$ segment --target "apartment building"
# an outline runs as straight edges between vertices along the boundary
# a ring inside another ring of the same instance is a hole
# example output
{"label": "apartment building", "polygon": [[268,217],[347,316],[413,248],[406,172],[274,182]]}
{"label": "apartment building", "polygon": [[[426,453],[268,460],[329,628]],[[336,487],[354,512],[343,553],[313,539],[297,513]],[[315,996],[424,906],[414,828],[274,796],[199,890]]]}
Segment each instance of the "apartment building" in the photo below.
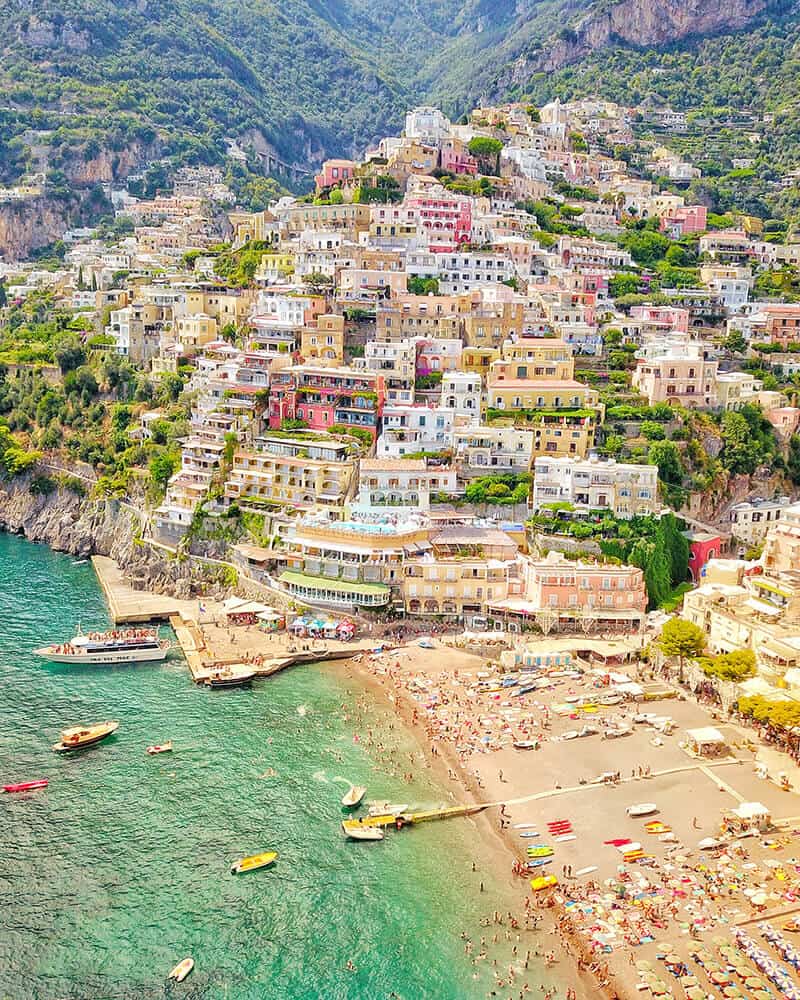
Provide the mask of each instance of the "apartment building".
{"label": "apartment building", "polygon": [[715,388],[718,406],[724,410],[738,410],[745,404],[758,402],[763,388],[763,382],[747,372],[717,372],[715,379]]}
{"label": "apartment building", "polygon": [[354,367],[380,376],[384,382],[387,403],[394,405],[412,403],[414,399],[414,388],[416,369],[417,344],[415,340],[406,339],[395,341],[368,341],[364,350],[364,359],[355,361]]}
{"label": "apartment building", "polygon": [[[383,518],[359,519],[355,517],[339,521],[332,521],[311,515],[297,520],[291,525],[284,539],[285,552],[283,558],[287,570],[311,578],[309,586],[323,588],[335,580],[338,585],[363,584],[381,585],[402,601],[403,572],[402,563],[407,554],[429,550],[430,529],[420,516],[412,514],[405,518]],[[342,589],[343,599],[357,605],[361,596],[357,591],[350,593]]]}
{"label": "apartment building", "polygon": [[543,559],[526,559],[524,564],[525,582],[525,600],[535,612],[545,610],[555,615],[560,622],[577,624],[587,619],[613,626],[634,629],[639,627],[644,617],[648,601],[642,569],[633,566],[596,564],[567,560],[563,553],[552,551]]}
{"label": "apartment building", "polygon": [[539,456],[534,463],[533,508],[538,512],[551,503],[569,503],[578,511],[609,509],[619,518],[628,519],[634,516],[657,514],[661,508],[658,498],[658,470],[656,466],[620,463],[612,459],[605,460],[598,458],[581,459],[564,456],[559,457]]}
{"label": "apartment building", "polygon": [[[767,534],[789,509],[793,511],[792,502],[787,495],[769,500],[757,498],[733,505],[730,510],[731,531],[735,538],[748,545],[753,545],[766,538]],[[787,527],[787,535],[791,536],[792,527],[791,518]],[[784,568],[795,568],[783,561],[780,565]],[[777,568],[774,562],[768,568],[773,571]],[[774,554],[775,540],[769,547]]]}
{"label": "apartment building", "polygon": [[406,613],[410,615],[441,615],[463,619],[469,625],[474,617],[484,617],[489,602],[505,600],[518,589],[519,576],[516,547],[509,537],[500,531],[462,526],[443,531],[430,537],[431,550],[417,557],[407,557],[403,565],[404,580],[403,593]]}
{"label": "apartment building", "polygon": [[430,509],[431,497],[437,493],[454,494],[458,491],[455,469],[449,466],[429,466],[424,459],[378,458],[380,459],[361,459],[357,498],[354,508],[364,511],[379,512],[390,512],[397,508],[403,508],[407,511],[415,510],[424,512]]}
{"label": "apartment building", "polygon": [[319,509],[341,511],[355,484],[355,459],[348,444],[318,435],[299,432],[296,437],[288,438],[266,434],[256,439],[252,448],[240,447],[234,453],[232,466],[224,488],[226,501],[259,508],[286,506],[301,510]]}
{"label": "apartment building", "polygon": [[401,458],[425,452],[433,454],[447,450],[451,447],[455,414],[452,410],[421,404],[388,404],[383,408],[382,431],[378,439],[376,453],[379,458]]}
{"label": "apartment building", "polygon": [[534,449],[535,431],[508,427],[475,426],[455,428],[452,433],[452,444],[455,464],[461,480],[495,474],[524,474],[530,472]]}
{"label": "apartment building", "polygon": [[714,408],[717,404],[716,382],[717,372],[717,362],[704,357],[698,345],[689,343],[683,349],[674,347],[660,355],[639,361],[632,377],[632,385],[648,399],[649,405],[664,402],[679,404],[689,408]]}
{"label": "apartment building", "polygon": [[342,366],[344,361],[344,317],[332,314],[325,314],[318,317],[316,325],[312,326],[303,326],[300,349],[303,358],[313,363],[320,363],[332,366]]}
{"label": "apartment building", "polygon": [[381,375],[345,367],[327,367],[323,365],[295,365],[273,372],[270,380],[269,427],[279,430],[284,420],[304,420],[310,429],[327,430],[336,425],[367,430],[375,438],[384,402],[384,383]]}

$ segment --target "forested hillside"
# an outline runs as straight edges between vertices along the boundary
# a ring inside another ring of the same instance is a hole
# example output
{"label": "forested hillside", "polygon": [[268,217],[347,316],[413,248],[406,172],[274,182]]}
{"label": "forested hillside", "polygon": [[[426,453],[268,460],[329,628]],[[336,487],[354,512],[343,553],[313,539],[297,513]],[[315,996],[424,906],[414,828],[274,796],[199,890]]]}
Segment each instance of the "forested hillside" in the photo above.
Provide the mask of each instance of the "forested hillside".
{"label": "forested hillside", "polygon": [[[325,156],[360,151],[373,138],[399,127],[406,107],[430,99],[459,115],[475,97],[518,89],[540,97],[601,89],[630,102],[636,96],[622,79],[663,56],[629,49],[589,58],[583,69],[538,76],[526,72],[546,59],[584,58],[586,48],[606,46],[620,16],[638,17],[649,39],[680,37],[695,26],[701,32],[736,27],[778,0],[731,0],[724,10],[710,0],[656,4],[649,0],[435,0],[422,5],[415,0],[282,0],[60,0],[25,6],[17,0],[0,0],[3,29],[0,69],[0,182],[6,183],[43,166],[59,182],[85,183],[126,174],[154,156],[171,156],[175,162],[218,162],[226,155],[226,139],[236,139],[248,154],[250,171],[264,174],[282,163],[308,169]],[[746,33],[728,40],[733,51],[742,53],[738,84],[727,89],[725,100],[753,100],[751,78],[758,94],[792,86],[792,66],[777,66],[770,50],[752,67],[746,55],[759,56],[784,22],[768,22],[750,42]],[[697,70],[701,78],[682,92],[684,101],[720,91],[718,41],[665,57],[664,93]],[[100,151],[112,157],[101,178],[93,162]],[[791,46],[787,29],[780,42],[783,53]],[[645,74],[638,89],[657,88]]]}

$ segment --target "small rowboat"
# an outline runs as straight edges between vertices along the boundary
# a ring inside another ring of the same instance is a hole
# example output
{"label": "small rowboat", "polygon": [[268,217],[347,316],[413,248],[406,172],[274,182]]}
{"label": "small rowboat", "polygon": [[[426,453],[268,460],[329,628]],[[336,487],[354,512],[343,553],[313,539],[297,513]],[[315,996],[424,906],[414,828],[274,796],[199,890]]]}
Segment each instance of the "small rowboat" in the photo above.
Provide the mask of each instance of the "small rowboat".
{"label": "small rowboat", "polygon": [[48,787],[49,779],[40,779],[31,781],[13,784],[9,784],[2,786],[2,791],[6,793],[15,793],[35,790]]}
{"label": "small rowboat", "polygon": [[384,830],[379,827],[369,826],[360,826],[354,825],[343,827],[344,831],[349,839],[361,841],[380,841],[384,839]]}
{"label": "small rowboat", "polygon": [[343,797],[341,801],[342,806],[346,808],[355,808],[360,804],[364,797],[367,790],[365,786],[352,785],[349,791]]}
{"label": "small rowboat", "polygon": [[146,752],[151,755],[155,755],[167,752],[171,752],[173,748],[173,744],[171,740],[163,744],[147,746]]}
{"label": "small rowboat", "polygon": [[272,865],[278,857],[278,852],[265,852],[255,855],[246,857],[233,864],[231,868],[231,873],[236,874],[248,872]]}
{"label": "small rowboat", "polygon": [[629,817],[636,817],[646,816],[658,811],[658,806],[654,803],[640,803],[627,807],[626,812]]}
{"label": "small rowboat", "polygon": [[645,823],[645,829],[648,834],[662,834],[671,832],[671,827],[659,821]]}
{"label": "small rowboat", "polygon": [[167,978],[180,983],[184,981],[194,968],[194,961],[191,957],[187,957],[180,962],[172,969]]}
{"label": "small rowboat", "polygon": [[514,741],[512,746],[516,749],[521,750],[530,750],[535,749],[537,745],[536,741]]}
{"label": "small rowboat", "polygon": [[551,857],[554,853],[553,849],[545,845],[535,845],[527,848],[528,857],[533,858]]}
{"label": "small rowboat", "polygon": [[408,811],[410,805],[399,803],[395,804],[387,801],[385,802],[373,802],[368,805],[368,816],[372,817],[390,815],[398,816]]}

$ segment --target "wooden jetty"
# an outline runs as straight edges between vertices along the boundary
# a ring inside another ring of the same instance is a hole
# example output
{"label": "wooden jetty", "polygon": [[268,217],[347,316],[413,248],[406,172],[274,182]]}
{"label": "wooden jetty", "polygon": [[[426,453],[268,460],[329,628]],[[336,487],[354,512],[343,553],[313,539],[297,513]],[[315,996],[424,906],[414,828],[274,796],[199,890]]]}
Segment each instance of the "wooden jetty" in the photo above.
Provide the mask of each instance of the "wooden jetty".
{"label": "wooden jetty", "polygon": [[376,816],[367,816],[362,819],[347,819],[342,821],[342,828],[346,835],[349,831],[372,827],[384,828],[394,826],[399,829],[407,825],[413,825],[438,820],[467,816],[479,813],[488,808],[489,804],[472,804],[451,806],[410,813],[392,814],[384,814]]}

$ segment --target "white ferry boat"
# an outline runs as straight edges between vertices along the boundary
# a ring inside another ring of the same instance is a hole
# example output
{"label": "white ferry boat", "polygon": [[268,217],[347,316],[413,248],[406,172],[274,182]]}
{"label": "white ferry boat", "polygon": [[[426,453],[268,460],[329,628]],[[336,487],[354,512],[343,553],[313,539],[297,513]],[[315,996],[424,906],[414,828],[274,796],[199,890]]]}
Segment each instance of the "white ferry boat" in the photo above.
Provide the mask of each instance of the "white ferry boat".
{"label": "white ferry boat", "polygon": [[119,664],[164,661],[170,648],[170,642],[160,640],[157,629],[145,628],[135,628],[78,634],[67,643],[51,645],[34,650],[35,654],[53,662],[79,664]]}

